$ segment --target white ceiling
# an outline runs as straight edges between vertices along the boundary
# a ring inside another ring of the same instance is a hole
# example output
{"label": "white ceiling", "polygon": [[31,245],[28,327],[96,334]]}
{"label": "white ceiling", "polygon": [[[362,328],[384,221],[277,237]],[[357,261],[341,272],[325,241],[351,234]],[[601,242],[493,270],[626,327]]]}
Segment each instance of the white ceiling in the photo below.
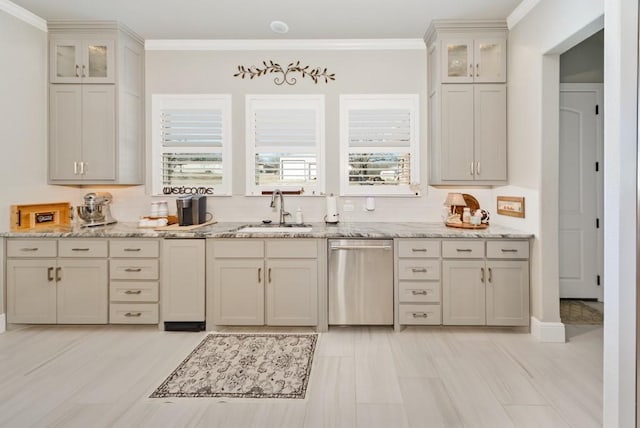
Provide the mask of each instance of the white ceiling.
{"label": "white ceiling", "polygon": [[[485,19],[506,18],[522,0],[282,0],[56,0],[11,0],[16,4],[45,19],[117,20],[126,25],[146,39],[360,39],[383,38],[421,38],[432,19]],[[273,33],[268,26],[272,20],[283,20],[290,26],[290,31],[284,35]]]}

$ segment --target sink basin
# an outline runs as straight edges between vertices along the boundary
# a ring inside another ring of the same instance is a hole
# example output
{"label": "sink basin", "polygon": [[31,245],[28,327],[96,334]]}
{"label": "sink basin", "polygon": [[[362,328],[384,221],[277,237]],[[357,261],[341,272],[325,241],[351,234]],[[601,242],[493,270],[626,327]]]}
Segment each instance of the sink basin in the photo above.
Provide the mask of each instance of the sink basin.
{"label": "sink basin", "polygon": [[254,233],[306,233],[311,232],[312,228],[311,226],[301,225],[303,226],[297,226],[291,225],[293,226],[245,226],[237,230],[237,232]]}

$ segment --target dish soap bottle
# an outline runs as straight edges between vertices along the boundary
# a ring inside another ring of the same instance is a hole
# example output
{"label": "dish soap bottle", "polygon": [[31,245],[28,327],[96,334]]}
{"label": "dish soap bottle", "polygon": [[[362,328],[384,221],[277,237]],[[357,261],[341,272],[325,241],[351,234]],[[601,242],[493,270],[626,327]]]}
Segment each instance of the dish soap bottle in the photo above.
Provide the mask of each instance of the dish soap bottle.
{"label": "dish soap bottle", "polygon": [[302,224],[303,222],[303,213],[300,207],[298,207],[296,211],[295,218],[296,225],[297,224]]}

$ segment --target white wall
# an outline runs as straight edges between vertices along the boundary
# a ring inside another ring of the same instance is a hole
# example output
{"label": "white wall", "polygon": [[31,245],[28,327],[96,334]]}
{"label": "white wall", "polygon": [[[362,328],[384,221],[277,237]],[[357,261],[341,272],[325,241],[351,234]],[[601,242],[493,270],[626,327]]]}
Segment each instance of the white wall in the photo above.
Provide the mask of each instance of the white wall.
{"label": "white wall", "polygon": [[560,57],[560,83],[602,83],[604,80],[604,29],[595,34],[564,53]]}
{"label": "white wall", "polygon": [[549,0],[541,0],[519,23],[510,29],[509,42],[508,113],[509,167],[510,186],[494,189],[494,194],[525,195],[527,218],[523,220],[500,217],[498,221],[503,224],[517,227],[522,225],[536,233],[532,257],[532,314],[535,320],[547,325],[549,330],[539,335],[542,339],[554,340],[563,339],[563,328],[559,321],[558,246],[557,234],[558,226],[558,144],[559,54],[602,28],[603,5],[601,0],[567,0],[560,2]]}
{"label": "white wall", "polygon": [[78,189],[47,185],[46,139],[47,127],[47,33],[5,12],[0,10],[0,50],[3,60],[3,65],[0,69],[0,114],[3,125],[0,129],[0,139],[3,155],[0,159],[0,175],[3,188],[0,192],[0,232],[9,230],[10,212],[9,205],[16,204],[68,201],[76,201]]}
{"label": "white wall", "polygon": [[[147,124],[151,123],[150,112],[151,95],[159,93],[232,93],[233,168],[233,197],[209,197],[206,203],[218,221],[256,221],[266,218],[277,219],[277,211],[269,207],[268,197],[245,197],[245,158],[244,99],[246,94],[324,94],[326,109],[326,193],[339,193],[339,121],[339,95],[353,93],[418,93],[421,101],[421,156],[422,196],[408,198],[376,197],[376,211],[370,212],[363,211],[364,197],[340,197],[341,221],[440,221],[442,203],[450,189],[439,189],[425,186],[428,169],[426,138],[426,53],[424,49],[409,50],[351,50],[347,51],[327,50],[287,51],[159,51],[151,50],[146,52],[146,80]],[[264,60],[273,60],[282,64],[300,60],[303,65],[321,66],[336,74],[336,81],[314,85],[309,79],[300,79],[296,85],[275,85],[271,75],[250,80],[233,77],[238,65],[260,64]],[[123,220],[133,220],[146,213],[150,201],[154,198],[144,186],[122,189],[109,189],[114,195],[113,213],[116,218]],[[324,197],[286,196],[286,209],[292,212],[301,206],[306,221],[322,221],[325,211]],[[474,195],[483,207],[491,208],[495,205],[490,188],[462,189]],[[355,212],[344,212],[341,208],[346,201],[355,204]],[[170,209],[175,210],[172,197],[161,197],[170,200]],[[150,131],[148,127],[147,140],[150,145]]]}

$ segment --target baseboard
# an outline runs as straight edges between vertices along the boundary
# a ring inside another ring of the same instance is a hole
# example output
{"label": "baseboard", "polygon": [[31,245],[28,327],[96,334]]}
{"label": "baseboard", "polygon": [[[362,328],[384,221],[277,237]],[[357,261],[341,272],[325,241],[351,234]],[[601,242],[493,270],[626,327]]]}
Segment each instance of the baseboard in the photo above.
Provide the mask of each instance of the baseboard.
{"label": "baseboard", "polygon": [[6,315],[4,314],[0,314],[0,334],[5,332],[6,330]]}
{"label": "baseboard", "polygon": [[563,343],[566,342],[565,329],[565,325],[560,322],[543,322],[532,316],[531,319],[531,333],[538,341],[543,342]]}

